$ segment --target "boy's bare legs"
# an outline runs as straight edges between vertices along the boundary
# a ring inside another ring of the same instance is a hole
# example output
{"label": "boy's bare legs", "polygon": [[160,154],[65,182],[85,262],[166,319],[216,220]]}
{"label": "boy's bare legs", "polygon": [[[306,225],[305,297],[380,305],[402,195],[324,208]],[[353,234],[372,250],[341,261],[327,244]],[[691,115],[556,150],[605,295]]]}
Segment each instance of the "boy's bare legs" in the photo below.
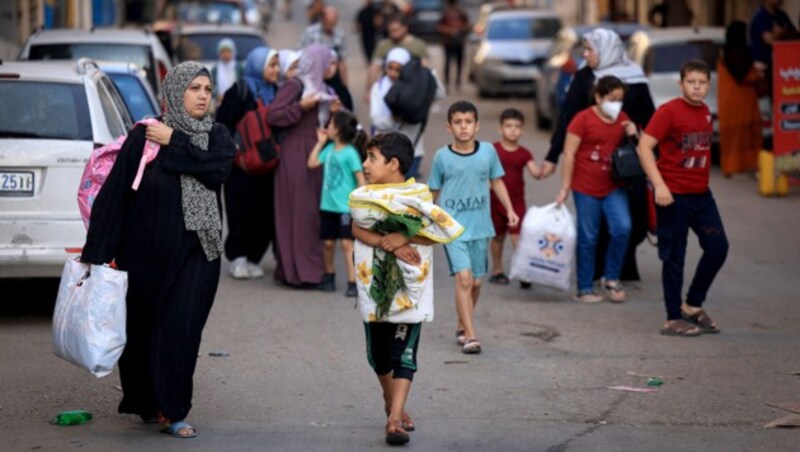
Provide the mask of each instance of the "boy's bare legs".
{"label": "boy's bare legs", "polygon": [[517,248],[520,238],[520,234],[509,234],[513,247],[515,250]]}
{"label": "boy's bare legs", "polygon": [[495,275],[503,273],[503,265],[502,258],[505,235],[497,235],[491,239],[490,249],[492,261],[492,269],[491,274]]}
{"label": "boy's bare legs", "polygon": [[382,387],[386,413],[388,417],[388,424],[393,422],[395,425],[400,424],[403,429],[410,428],[414,428],[414,424],[407,412],[403,409],[410,390],[411,381],[406,379],[394,379],[391,371],[385,375],[377,376]]}
{"label": "boy's bare legs", "polygon": [[[324,265],[325,273],[334,273],[335,271],[334,261],[335,251],[335,240],[324,240]],[[351,246],[352,248],[352,241]]]}
{"label": "boy's bare legs", "polygon": [[[475,281],[470,270],[462,270],[456,274],[455,297],[458,320],[459,325],[458,329],[464,331],[465,337],[468,340],[476,338],[473,322],[474,305],[478,300],[472,296],[476,291]],[[480,286],[478,283],[477,290],[478,295],[480,290]]]}
{"label": "boy's bare legs", "polygon": [[347,276],[347,282],[354,282],[355,280],[354,255],[353,257],[354,247],[353,240],[345,239],[341,239],[341,248],[343,252],[346,266]]}

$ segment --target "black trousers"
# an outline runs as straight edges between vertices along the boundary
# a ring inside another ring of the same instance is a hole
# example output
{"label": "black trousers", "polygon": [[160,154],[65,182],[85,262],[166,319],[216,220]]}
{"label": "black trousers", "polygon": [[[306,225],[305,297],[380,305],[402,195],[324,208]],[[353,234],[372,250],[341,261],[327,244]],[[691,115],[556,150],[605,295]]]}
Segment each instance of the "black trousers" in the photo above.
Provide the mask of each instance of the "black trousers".
{"label": "black trousers", "polygon": [[460,86],[464,51],[464,46],[462,42],[458,44],[447,44],[444,46],[445,54],[444,79],[445,84],[450,84],[450,68],[451,60],[455,60],[456,70],[456,75],[454,81],[456,86]]}
{"label": "black trousers", "polygon": [[234,165],[224,186],[224,195],[228,229],[228,234],[224,245],[226,258],[231,261],[239,257],[246,257],[248,261],[256,263],[260,262],[269,246],[274,240],[274,180],[273,173],[255,176],[246,173],[238,167]]}

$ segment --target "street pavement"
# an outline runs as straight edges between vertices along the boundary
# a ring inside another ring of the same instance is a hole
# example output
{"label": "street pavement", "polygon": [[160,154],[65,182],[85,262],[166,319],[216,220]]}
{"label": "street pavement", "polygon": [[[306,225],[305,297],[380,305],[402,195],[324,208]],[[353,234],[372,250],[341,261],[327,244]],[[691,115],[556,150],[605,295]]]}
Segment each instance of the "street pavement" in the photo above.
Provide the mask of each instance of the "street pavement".
{"label": "street pavement", "polygon": [[[435,259],[436,320],[423,326],[417,372],[407,407],[418,425],[406,449],[476,451],[787,451],[800,450],[800,430],[762,428],[765,423],[788,414],[767,403],[800,402],[800,302],[798,276],[800,241],[800,193],[796,188],[789,197],[777,199],[758,197],[756,180],[748,174],[727,179],[714,169],[711,182],[731,245],[728,259],[710,292],[706,307],[722,328],[722,334],[690,338],[663,337],[657,333],[664,319],[657,251],[647,242],[638,248],[642,282],[627,286],[629,301],[622,305],[583,305],[571,300],[572,294],[537,287],[525,292],[515,284],[500,286],[485,284],[476,314],[477,331],[485,350],[478,356],[462,355],[455,341],[454,291],[443,252],[438,248]],[[0,281],[0,385],[0,451],[53,450],[358,451],[384,448],[384,413],[378,383],[366,361],[363,328],[353,300],[344,298],[345,280],[341,257],[337,255],[337,294],[284,289],[271,281],[275,263],[269,255],[262,264],[268,275],[264,280],[233,281],[223,269],[219,291],[204,336],[194,384],[194,407],[187,420],[198,428],[199,438],[181,441],[158,433],[157,426],[142,424],[138,417],[115,413],[121,396],[117,372],[100,380],[52,355],[50,318],[57,280]],[[478,100],[469,84],[438,105],[424,134],[428,150],[422,172],[427,173],[435,149],[449,142],[443,112],[451,101],[463,98],[477,102],[481,115],[480,140],[495,140],[499,112],[510,105],[521,109],[529,121],[523,142],[542,162],[550,135],[534,130],[533,100],[510,98]],[[553,201],[560,182],[557,177],[527,183],[528,205],[542,205]],[[360,101],[365,73],[355,33],[350,33],[350,71],[354,97]],[[48,423],[60,410],[85,409],[94,413],[94,420],[83,426],[59,427]],[[302,28],[297,22],[275,24],[268,38],[275,46],[293,46]],[[644,386],[647,378],[636,375],[661,376],[665,383],[654,393],[619,392],[608,386]],[[693,238],[687,258],[687,278],[691,276],[700,252]],[[354,14],[355,2],[341,2],[343,27]],[[356,109],[363,120],[368,118],[363,104]],[[229,353],[225,358],[208,356],[217,350]],[[437,66],[442,52],[432,47]]]}

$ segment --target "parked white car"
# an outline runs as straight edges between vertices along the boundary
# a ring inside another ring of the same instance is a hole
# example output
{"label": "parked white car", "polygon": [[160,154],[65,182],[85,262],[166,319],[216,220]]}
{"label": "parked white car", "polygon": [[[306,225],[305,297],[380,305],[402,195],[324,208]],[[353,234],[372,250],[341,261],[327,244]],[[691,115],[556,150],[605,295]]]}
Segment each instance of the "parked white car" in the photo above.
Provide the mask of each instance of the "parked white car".
{"label": "parked white car", "polygon": [[689,59],[698,59],[707,63],[711,70],[711,88],[705,101],[712,114],[716,142],[718,140],[717,97],[717,84],[716,63],[725,39],[725,29],[720,27],[674,27],[676,28],[642,30],[635,33],[630,37],[628,50],[630,58],[642,67],[648,78],[650,92],[656,107],[680,95],[679,82],[681,65]]}
{"label": "parked white car", "polygon": [[506,9],[491,12],[487,20],[486,29],[479,41],[474,55],[469,56],[469,75],[476,85],[480,96],[496,94],[535,94],[534,80],[539,73],[541,65],[544,61],[550,43],[563,24],[557,14],[551,11],[527,8]]}
{"label": "parked white car", "polygon": [[216,25],[201,24],[182,25],[177,37],[176,54],[178,61],[194,60],[200,62],[210,68],[215,64],[218,58],[217,47],[220,41],[225,38],[232,39],[236,47],[236,60],[243,65],[247,56],[254,48],[267,45],[262,33],[250,26],[220,24]]}
{"label": "parked white car", "polygon": [[104,61],[132,62],[145,71],[152,88],[157,95],[161,94],[161,84],[168,71],[172,69],[172,62],[157,35],[147,30],[131,29],[98,28],[90,30],[66,29],[40,30],[30,36],[20,52],[19,60],[77,60],[84,57]]}
{"label": "parked white car", "polygon": [[81,175],[93,149],[126,133],[132,125],[132,121],[118,92],[112,82],[91,60],[83,59],[77,62],[0,62],[0,137],[0,278],[46,276],[59,276],[66,259],[78,255],[85,241],[86,231],[80,216],[76,196]]}

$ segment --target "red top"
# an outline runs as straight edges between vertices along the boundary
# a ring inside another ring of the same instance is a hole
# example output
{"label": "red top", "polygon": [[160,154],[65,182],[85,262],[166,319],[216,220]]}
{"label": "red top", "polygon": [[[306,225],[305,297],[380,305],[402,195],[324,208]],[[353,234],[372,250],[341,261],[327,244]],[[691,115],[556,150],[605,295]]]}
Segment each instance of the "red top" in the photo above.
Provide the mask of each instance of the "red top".
{"label": "red top", "polygon": [[[505,173],[502,179],[506,187],[511,200],[520,200],[524,199],[525,192],[524,183],[524,173],[527,163],[534,160],[533,156],[530,150],[522,146],[513,151],[507,151],[499,141],[493,144]],[[492,201],[498,201],[493,190],[491,193]]]}
{"label": "red top", "polygon": [[659,157],[657,165],[663,179],[671,192],[677,194],[694,194],[705,193],[708,189],[711,161],[711,147],[713,132],[712,118],[707,105],[694,106],[681,98],[676,98],[659,107],[644,131],[657,140],[659,148]]}
{"label": "red top", "polygon": [[618,147],[625,135],[625,131],[622,123],[630,118],[622,111],[614,123],[605,123],[591,107],[578,113],[569,124],[567,132],[580,137],[581,141],[575,156],[575,162],[571,187],[573,191],[596,197],[605,197],[619,187],[612,178],[611,158],[613,151]]}

